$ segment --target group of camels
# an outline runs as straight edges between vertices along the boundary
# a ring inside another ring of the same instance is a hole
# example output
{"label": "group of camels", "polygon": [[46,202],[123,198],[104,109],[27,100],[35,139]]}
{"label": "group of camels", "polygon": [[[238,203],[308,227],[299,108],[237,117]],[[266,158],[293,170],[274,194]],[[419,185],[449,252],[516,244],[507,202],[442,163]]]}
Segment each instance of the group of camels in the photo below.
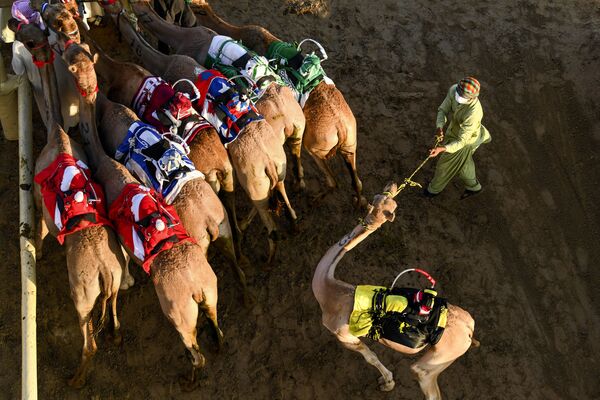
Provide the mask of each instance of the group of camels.
{"label": "group of camels", "polygon": [[[315,85],[302,105],[293,89],[275,79],[257,79],[241,67],[242,76],[262,82],[258,98],[250,102],[232,81],[205,67],[208,57],[215,58],[214,40],[235,44],[238,39],[251,50],[235,48],[257,65],[279,39],[260,26],[234,26],[220,19],[204,0],[191,2],[198,24],[191,28],[178,27],[163,20],[145,0],[122,4],[116,0],[99,1],[141,65],[114,60],[93,40],[78,15],[75,1],[53,4],[32,0],[30,5],[41,13],[53,39],[36,25],[10,20],[9,26],[30,52],[39,70],[46,107],[47,141],[36,162],[34,196],[41,217],[35,242],[41,257],[41,241],[48,232],[65,243],[70,287],[84,341],[80,365],[69,383],[75,387],[83,387],[91,360],[96,351],[95,334],[105,323],[114,342],[120,343],[117,297],[119,288],[126,289],[135,283],[127,268],[128,259],[143,267],[151,276],[163,312],[176,329],[192,358],[191,386],[205,362],[196,338],[199,306],[206,315],[220,347],[223,337],[217,318],[217,279],[207,259],[208,246],[214,241],[219,251],[230,260],[244,289],[244,302],[250,306],[254,301],[247,287],[242,267],[241,232],[257,212],[268,231],[268,264],[273,262],[279,233],[271,209],[274,199],[279,200],[293,225],[298,217],[289,200],[284,183],[287,165],[284,145],[288,143],[293,159],[294,183],[299,190],[305,188],[301,154],[302,144],[325,175],[327,193],[337,186],[326,160],[340,153],[351,175],[356,207],[367,206],[356,167],[357,130],[355,117],[337,87],[327,78]],[[367,362],[380,370],[379,389],[388,391],[394,388],[393,375],[349,328],[356,286],[335,279],[333,270],[345,254],[386,222],[393,220],[396,204],[392,195],[398,187],[390,183],[382,195],[376,195],[364,221],[327,251],[316,268],[311,287],[323,313],[322,322],[346,348],[361,353]],[[468,312],[449,304],[447,321],[442,338],[435,344],[412,348],[380,337],[379,342],[405,354],[415,354],[427,347],[423,356],[411,367],[427,400],[441,399],[437,376],[477,341],[473,338],[474,322]],[[150,121],[157,123],[149,128],[160,140],[160,155],[183,147],[194,167],[174,167],[177,178],[183,182],[168,202],[161,194],[161,186],[135,168],[131,170],[113,158],[119,147],[131,140],[131,128]],[[79,131],[83,147],[64,132],[54,68],[57,53],[74,80],[79,97]],[[210,92],[212,83],[222,85],[221,93],[237,105],[229,110],[240,118],[227,122],[215,117],[219,96]],[[253,203],[252,213],[239,224],[235,209],[235,177]],[[174,54],[166,55],[154,49],[141,33],[142,29],[168,45]],[[92,311],[98,299],[101,316],[97,326],[92,325]],[[234,136],[225,141],[223,133]],[[162,95],[164,104],[155,104]],[[140,88],[152,89],[141,94]]]}

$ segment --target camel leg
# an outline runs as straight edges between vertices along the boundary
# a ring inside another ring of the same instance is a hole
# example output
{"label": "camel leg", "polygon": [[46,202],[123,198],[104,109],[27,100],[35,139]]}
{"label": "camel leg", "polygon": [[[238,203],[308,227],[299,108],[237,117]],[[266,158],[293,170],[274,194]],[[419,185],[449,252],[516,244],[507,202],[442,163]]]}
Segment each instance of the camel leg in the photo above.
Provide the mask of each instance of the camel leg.
{"label": "camel leg", "polygon": [[292,223],[296,224],[297,220],[297,216],[295,211],[292,207],[286,192],[285,186],[283,181],[278,181],[276,185],[276,189],[281,195],[284,201],[289,212],[289,214],[292,220]]}
{"label": "camel leg", "polygon": [[350,350],[360,353],[368,363],[375,367],[381,373],[381,377],[378,379],[379,385],[379,389],[382,391],[391,391],[395,385],[392,372],[387,369],[380,361],[375,353],[368,348],[361,340],[355,337],[344,337],[338,336],[338,338],[344,347]]}
{"label": "camel leg", "polygon": [[356,193],[356,200],[355,205],[358,207],[366,207],[368,201],[362,195],[362,183],[358,176],[356,165],[356,154],[353,152],[346,152],[341,149],[340,153],[350,174],[351,179],[353,188]]}
{"label": "camel leg", "polygon": [[323,199],[323,198],[337,187],[336,181],[330,168],[324,159],[319,157],[315,154],[309,151],[313,159],[323,174],[326,180],[326,188],[314,197],[314,201],[318,202]]}
{"label": "camel leg", "polygon": [[218,325],[217,314],[217,306],[218,294],[216,290],[205,289],[203,292],[204,294],[204,301],[199,305],[205,314],[208,319],[210,323],[216,338],[217,344],[219,351],[222,347],[223,343],[223,334]]}
{"label": "camel leg", "polygon": [[249,212],[245,218],[240,222],[239,227],[243,233],[246,230],[254,218],[257,214],[257,210],[254,206]]}
{"label": "camel leg", "polygon": [[301,138],[290,137],[287,141],[287,145],[288,144],[293,157],[293,169],[296,180],[297,189],[301,190],[305,189],[304,172],[301,161],[301,156],[302,142]]}
{"label": "camel leg", "polygon": [[230,231],[229,233],[225,227],[224,229],[223,224],[219,226],[219,236],[215,242],[215,245],[224,256],[228,259],[242,286],[245,306],[249,307],[253,305],[255,302],[247,286],[245,274],[240,265],[240,258],[236,257],[233,240]]}
{"label": "camel leg", "polygon": [[167,293],[168,286],[161,280],[155,279],[154,284],[161,308],[164,314],[178,332],[183,343],[191,357],[192,365],[192,370],[190,379],[186,382],[182,382],[182,387],[187,391],[195,389],[196,370],[204,367],[205,363],[205,359],[200,350],[197,340],[197,331],[196,327],[198,315],[198,304],[191,295],[184,293],[179,293],[169,299]]}
{"label": "camel leg", "polygon": [[411,366],[411,370],[417,378],[420,386],[425,396],[426,400],[438,400],[442,399],[437,379],[440,373],[466,352],[472,344],[472,337],[474,329],[474,322],[471,316],[465,311],[455,306],[450,306],[450,312],[449,321],[453,325],[448,326],[439,342],[434,346],[428,348],[422,357]]}
{"label": "camel leg", "polygon": [[117,298],[118,292],[115,292],[111,297],[111,313],[112,329],[113,343],[118,346],[122,343],[122,336],[120,332],[120,322],[117,315]]}
{"label": "camel leg", "polygon": [[267,229],[268,233],[269,253],[267,262],[267,266],[271,266],[274,261],[277,247],[276,242],[278,238],[278,234],[277,230],[276,225],[270,213],[268,206],[268,199],[264,199],[262,200],[257,200],[253,201],[254,207],[257,211],[260,216],[263,223]]}
{"label": "camel leg", "polygon": [[230,225],[233,229],[232,236],[233,236],[234,246],[235,251],[238,258],[242,257],[241,250],[242,229],[238,223],[237,219],[235,201],[235,192],[224,189],[220,194],[219,198],[220,197],[227,213],[229,219]]}
{"label": "camel leg", "polygon": [[411,366],[411,370],[417,378],[422,391],[426,400],[441,400],[442,398],[437,379],[440,373],[446,369],[454,360],[439,364],[432,363],[432,357],[425,358],[429,355],[429,352],[416,363]]}
{"label": "camel leg", "polygon": [[72,295],[78,315],[80,328],[83,338],[83,347],[80,365],[74,375],[69,381],[69,385],[75,388],[80,388],[84,386],[86,379],[87,370],[93,357],[97,350],[97,346],[94,338],[93,329],[93,324],[91,319],[93,307],[97,297],[101,294],[99,284],[94,287],[88,287],[84,288],[82,284],[72,284]]}
{"label": "camel leg", "polygon": [[130,274],[129,269],[129,262],[130,258],[128,253],[126,252],[124,248],[122,248],[123,253],[125,258],[125,260],[120,287],[121,290],[126,290],[134,285],[135,281],[132,275]]}
{"label": "camel leg", "polygon": [[218,194],[220,190],[221,186],[216,173],[209,173],[211,174],[205,176],[206,183],[210,183],[209,184],[215,193],[216,194]]}
{"label": "camel leg", "polygon": [[39,213],[38,223],[36,227],[35,236],[36,260],[37,261],[42,260],[43,252],[43,241],[49,232],[42,212]]}

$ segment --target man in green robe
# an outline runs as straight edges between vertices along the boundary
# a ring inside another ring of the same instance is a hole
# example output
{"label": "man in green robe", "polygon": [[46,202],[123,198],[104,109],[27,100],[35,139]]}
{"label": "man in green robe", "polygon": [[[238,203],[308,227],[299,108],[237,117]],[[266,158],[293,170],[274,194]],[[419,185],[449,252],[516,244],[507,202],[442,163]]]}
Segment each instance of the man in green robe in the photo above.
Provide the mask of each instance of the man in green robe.
{"label": "man in green robe", "polygon": [[[424,192],[427,197],[432,197],[440,193],[457,174],[466,186],[461,199],[480,193],[483,188],[476,177],[473,155],[476,149],[483,143],[491,142],[491,137],[488,131],[481,123],[483,116],[482,106],[478,98],[480,90],[480,83],[474,77],[467,77],[451,87],[448,92],[446,97],[438,109],[436,124],[436,136],[442,139],[441,145],[430,150],[430,157],[435,157],[441,154],[437,164],[434,176]],[[451,115],[447,130],[444,136],[444,129],[450,113]]]}

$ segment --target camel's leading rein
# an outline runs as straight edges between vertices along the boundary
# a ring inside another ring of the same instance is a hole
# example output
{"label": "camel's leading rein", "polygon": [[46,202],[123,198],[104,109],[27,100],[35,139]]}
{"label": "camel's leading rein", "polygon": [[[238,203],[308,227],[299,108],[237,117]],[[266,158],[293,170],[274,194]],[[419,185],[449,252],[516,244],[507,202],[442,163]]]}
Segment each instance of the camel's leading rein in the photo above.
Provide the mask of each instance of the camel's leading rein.
{"label": "camel's leading rein", "polygon": [[[390,192],[383,192],[382,194],[389,196],[391,198],[395,197],[403,190],[408,186],[413,187],[417,187],[422,188],[422,185],[417,182],[413,181],[412,179],[417,172],[428,162],[432,155],[429,155],[426,159],[422,161],[420,165],[415,169],[409,177],[405,178],[402,184],[398,186],[398,189],[394,193]],[[433,148],[435,148],[440,144],[443,139],[443,136],[436,136],[436,140]]]}

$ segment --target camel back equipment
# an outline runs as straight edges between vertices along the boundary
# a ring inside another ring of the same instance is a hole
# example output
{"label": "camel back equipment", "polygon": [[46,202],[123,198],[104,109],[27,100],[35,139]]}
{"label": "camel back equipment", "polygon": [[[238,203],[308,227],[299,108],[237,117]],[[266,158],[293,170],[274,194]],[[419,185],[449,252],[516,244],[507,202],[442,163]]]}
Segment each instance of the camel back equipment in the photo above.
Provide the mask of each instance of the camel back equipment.
{"label": "camel back equipment", "polygon": [[153,261],[158,254],[184,242],[196,243],[194,239],[189,236],[182,224],[173,206],[167,205],[161,197],[154,190],[136,183],[126,184],[119,196],[110,207],[109,218],[114,224],[124,246],[142,262],[142,266],[146,273],[150,274],[150,267]]}
{"label": "camel back equipment", "polygon": [[[327,54],[320,44],[310,39],[305,39],[300,44],[283,42],[272,42],[267,51],[267,58],[273,61],[278,74],[287,84],[297,92],[298,101],[303,106],[310,92],[320,83],[324,80],[329,84],[334,84],[327,76],[321,65],[322,61],[327,60]],[[307,55],[303,55],[301,51],[301,45],[307,41],[311,41],[318,46],[322,56],[321,58],[313,52]]]}
{"label": "camel back equipment", "polygon": [[49,214],[53,217],[54,223],[59,231],[57,238],[60,244],[64,243],[65,236],[88,227],[102,225],[110,225],[106,212],[104,192],[99,184],[91,180],[91,174],[89,168],[83,161],[75,159],[71,154],[61,153],[51,164],[35,176],[34,181],[40,185],[43,202]]}
{"label": "camel back equipment", "polygon": [[[349,322],[350,332],[357,337],[366,336],[374,340],[386,339],[413,348],[419,348],[427,344],[435,345],[441,338],[446,325],[448,310],[446,300],[438,297],[434,289],[435,281],[431,276],[424,271],[417,269],[410,269],[400,273],[390,288],[378,286],[363,285],[357,286],[355,293],[354,306]],[[393,287],[397,279],[403,273],[413,271],[423,273],[432,283],[432,287],[428,289],[402,288]]]}
{"label": "camel back equipment", "polygon": [[218,71],[213,69],[200,72],[194,86],[199,90],[200,98],[194,103],[197,111],[213,126],[219,135],[221,141],[225,146],[237,138],[242,129],[251,122],[263,119],[247,97],[240,93],[232,83],[222,74]]}
{"label": "camel back equipment", "polygon": [[282,86],[286,84],[271,67],[267,59],[253,52],[238,42],[229,37],[217,35],[213,39],[206,60],[206,67],[216,69],[228,78],[234,80],[237,86],[243,89],[253,102],[256,103],[270,84],[274,82]]}
{"label": "camel back equipment", "polygon": [[136,120],[129,128],[126,137],[116,150],[115,159],[123,164],[144,184],[151,187],[161,194],[167,204],[172,204],[183,186],[191,180],[205,177],[202,173],[196,169],[193,163],[186,155],[189,151],[180,144],[172,141],[163,136],[154,127]]}

